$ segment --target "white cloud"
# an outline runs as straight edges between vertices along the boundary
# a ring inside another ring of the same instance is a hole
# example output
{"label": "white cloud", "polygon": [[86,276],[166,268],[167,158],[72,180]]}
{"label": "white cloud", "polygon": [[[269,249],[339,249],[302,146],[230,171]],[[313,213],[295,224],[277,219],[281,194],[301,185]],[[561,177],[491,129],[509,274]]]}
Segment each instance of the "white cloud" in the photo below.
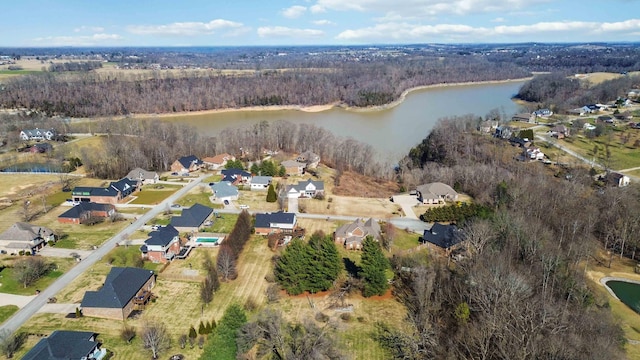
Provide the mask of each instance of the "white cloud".
{"label": "white cloud", "polygon": [[312,13],[316,14],[320,13],[324,13],[326,12],[326,8],[320,5],[316,4],[317,5],[314,5],[309,8]]}
{"label": "white cloud", "polygon": [[508,12],[530,6],[533,4],[551,2],[551,0],[439,0],[396,0],[392,1],[386,0],[317,0],[317,3],[311,7],[324,10],[349,11],[372,12],[383,13],[385,18],[389,19],[398,16],[411,19],[426,17],[431,17],[443,14],[452,14],[461,15],[486,12]]}
{"label": "white cloud", "polygon": [[307,10],[306,6],[295,5],[288,8],[282,10],[282,12],[281,12],[284,17],[294,19],[292,18],[297,18],[303,15]]}
{"label": "white cloud", "polygon": [[262,27],[258,28],[257,33],[259,37],[279,37],[302,38],[313,38],[323,36],[324,32],[320,30],[314,29],[303,29],[291,28],[279,26],[275,26],[273,27]]}
{"label": "white cloud", "polygon": [[631,19],[626,21],[605,23],[573,21],[543,22],[527,25],[515,25],[511,26],[503,25],[492,27],[476,27],[460,24],[446,24],[428,25],[414,24],[403,22],[395,22],[381,23],[371,27],[346,30],[337,35],[337,40],[356,41],[381,42],[388,41],[407,42],[419,40],[424,41],[432,41],[455,40],[468,42],[492,40],[497,41],[507,38],[512,40],[527,39],[535,39],[545,34],[552,34],[556,36],[571,36],[575,38],[579,38],[585,35],[594,35],[623,36],[632,37],[634,33],[640,32],[640,19]]}
{"label": "white cloud", "polygon": [[335,25],[335,23],[329,20],[323,19],[319,20],[316,20],[312,22],[313,24],[322,26],[325,25]]}
{"label": "white cloud", "polygon": [[498,17],[493,19],[492,18],[491,22],[500,23],[507,21],[502,17]]}
{"label": "white cloud", "polygon": [[32,40],[38,43],[43,43],[49,46],[91,46],[117,43],[124,38],[117,34],[113,34],[97,33],[99,34],[76,36],[55,36],[39,37]]}
{"label": "white cloud", "polygon": [[179,22],[162,25],[134,25],[127,27],[127,30],[132,33],[139,35],[160,35],[183,36],[189,36],[208,35],[213,34],[219,31],[237,32],[245,27],[242,23],[221,19],[217,19],[207,22]]}
{"label": "white cloud", "polygon": [[105,29],[103,27],[93,26],[81,26],[79,27],[74,29],[74,32],[87,32],[100,33],[104,32]]}

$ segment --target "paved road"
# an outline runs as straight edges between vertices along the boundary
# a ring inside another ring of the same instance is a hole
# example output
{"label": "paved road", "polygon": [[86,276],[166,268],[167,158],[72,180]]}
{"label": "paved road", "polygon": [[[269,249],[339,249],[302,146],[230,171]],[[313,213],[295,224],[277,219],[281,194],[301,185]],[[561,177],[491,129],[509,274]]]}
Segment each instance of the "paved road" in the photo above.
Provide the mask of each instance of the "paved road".
{"label": "paved road", "polygon": [[167,204],[171,204],[196,186],[206,177],[203,175],[182,188],[145,214],[141,216],[129,226],[103,244],[103,245],[63,275],[17,312],[2,325],[0,327],[0,332],[7,331],[13,333],[18,329],[47,303],[47,299],[54,296],[76,278],[87,270],[115,247],[118,242],[122,241],[123,237],[134,232],[164,210]]}

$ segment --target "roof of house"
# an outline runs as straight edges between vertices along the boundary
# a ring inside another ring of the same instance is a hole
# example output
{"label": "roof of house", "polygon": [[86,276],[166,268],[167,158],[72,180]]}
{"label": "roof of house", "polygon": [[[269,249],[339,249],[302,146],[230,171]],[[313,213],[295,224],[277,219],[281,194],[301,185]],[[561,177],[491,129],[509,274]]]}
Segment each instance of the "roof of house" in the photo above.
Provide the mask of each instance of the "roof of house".
{"label": "roof of house", "polygon": [[32,147],[37,149],[39,151],[45,152],[53,149],[53,147],[51,144],[47,143],[36,143],[38,144],[34,144]]}
{"label": "roof of house", "polygon": [[158,177],[158,172],[148,171],[141,168],[135,168],[128,173],[126,177],[127,178],[131,180],[143,180],[154,179]]}
{"label": "roof of house", "polygon": [[225,169],[221,170],[221,174],[227,176],[234,176],[251,177],[251,173],[241,169],[237,169],[234,168],[230,169]]}
{"label": "roof of house", "polygon": [[137,180],[133,180],[126,177],[114,182],[110,182],[110,187],[114,188],[122,193],[129,191],[130,191],[138,185]]}
{"label": "roof of house", "polygon": [[433,182],[435,183],[430,183],[418,186],[416,188],[417,191],[420,192],[423,198],[433,198],[442,196],[453,195],[457,195],[456,191],[448,185],[440,182]]}
{"label": "roof of house", "polygon": [[98,334],[93,332],[76,331],[56,330],[47,337],[42,339],[28,352],[21,358],[24,360],[77,360],[84,359],[93,352],[95,348],[100,345],[95,339]]}
{"label": "roof of house", "polygon": [[215,195],[219,198],[235,196],[239,194],[238,188],[230,183],[229,181],[221,181],[211,186],[211,188]]}
{"label": "roof of house", "polygon": [[273,178],[270,176],[254,176],[252,179],[251,183],[253,184],[260,185],[269,185],[272,181]]}
{"label": "roof of house", "polygon": [[97,291],[86,291],[81,303],[81,307],[118,308],[124,308],[144,285],[154,275],[154,271],[139,268],[125,267],[112,267],[105,280],[103,287]]}
{"label": "roof of house", "polygon": [[35,239],[43,239],[48,237],[53,234],[52,230],[48,228],[23,222],[16,222],[7,230],[0,234],[0,240],[22,241],[27,242],[31,241]]}
{"label": "roof of house", "polygon": [[224,162],[234,158],[235,157],[231,155],[226,153],[222,153],[224,154],[219,154],[212,157],[208,157],[203,159],[202,158],[203,162],[208,163],[220,165],[224,163]]}
{"label": "roof of house", "polygon": [[320,156],[310,151],[305,151],[298,156],[296,160],[301,162],[312,163],[320,160]]}
{"label": "roof of house", "polygon": [[287,192],[289,192],[289,190],[294,189],[298,192],[302,192],[305,191],[308,185],[311,184],[315,187],[316,191],[324,191],[324,182],[322,181],[314,181],[310,179],[307,180],[298,182],[298,184],[288,186],[287,188]]}
{"label": "roof of house", "polygon": [[22,132],[31,137],[35,136],[39,136],[47,132],[50,132],[54,134],[56,133],[56,130],[52,128],[53,129],[41,129],[38,128],[34,129],[23,129]]}
{"label": "roof of house", "polygon": [[272,226],[270,225],[276,223],[281,224],[294,224],[296,217],[294,213],[277,212],[273,213],[268,213],[256,214],[255,223],[255,227],[260,228],[268,228]]}
{"label": "roof of house", "polygon": [[[352,237],[357,237],[361,239],[367,236],[371,236],[375,238],[380,238],[380,227],[378,222],[371,218],[366,221],[359,219],[351,223],[346,224],[338,228],[335,232],[335,237],[343,237],[347,238],[347,242],[353,242],[353,239],[349,240]],[[357,231],[358,228],[361,231]]]}
{"label": "roof of house", "polygon": [[461,242],[463,239],[460,235],[460,230],[454,225],[445,225],[438,223],[434,223],[430,230],[425,230],[423,235],[420,240],[423,242],[428,242],[438,246],[445,249],[457,244]]}
{"label": "roof of house", "polygon": [[180,158],[177,160],[185,169],[189,169],[194,162],[197,166],[198,165],[202,164],[202,161],[194,155],[190,155],[188,156],[184,156]]}
{"label": "roof of house", "polygon": [[285,168],[296,167],[304,167],[307,165],[304,163],[302,163],[295,160],[287,160],[282,162],[281,161],[281,166],[284,166]]}
{"label": "roof of house", "polygon": [[213,213],[213,209],[198,203],[197,203],[188,208],[183,209],[181,216],[175,216],[171,218],[170,224],[175,227],[197,227],[201,226],[208,217]]}
{"label": "roof of house", "polygon": [[77,196],[114,196],[114,197],[119,195],[119,191],[115,188],[110,186],[106,188],[98,187],[75,187],[72,191],[72,195]]}
{"label": "roof of house", "polygon": [[115,208],[112,204],[103,204],[92,202],[81,202],[75,206],[58,216],[60,218],[73,218],[73,219],[81,217],[82,213],[86,212],[97,211],[103,211],[107,212]]}
{"label": "roof of house", "polygon": [[149,233],[149,238],[145,240],[144,244],[148,246],[149,245],[167,246],[175,237],[179,235],[179,231],[173,226],[170,224],[166,226],[160,227],[156,230]]}

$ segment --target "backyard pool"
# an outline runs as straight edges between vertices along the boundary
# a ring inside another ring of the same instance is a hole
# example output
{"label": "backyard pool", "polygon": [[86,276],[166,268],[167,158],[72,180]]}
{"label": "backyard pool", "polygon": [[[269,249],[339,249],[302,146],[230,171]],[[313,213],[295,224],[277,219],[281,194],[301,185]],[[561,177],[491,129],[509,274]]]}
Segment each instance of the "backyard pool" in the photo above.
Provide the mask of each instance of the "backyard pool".
{"label": "backyard pool", "polygon": [[198,237],[195,242],[198,243],[219,244],[218,243],[220,240],[220,238],[216,237]]}

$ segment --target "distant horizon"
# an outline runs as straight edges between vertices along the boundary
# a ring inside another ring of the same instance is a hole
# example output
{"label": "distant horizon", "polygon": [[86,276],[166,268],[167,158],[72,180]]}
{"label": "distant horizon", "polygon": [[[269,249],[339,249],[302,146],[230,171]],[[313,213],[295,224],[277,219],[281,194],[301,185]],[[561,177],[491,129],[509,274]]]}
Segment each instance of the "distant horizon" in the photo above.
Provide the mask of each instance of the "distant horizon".
{"label": "distant horizon", "polygon": [[187,0],[178,3],[170,0],[155,0],[151,3],[120,0],[86,3],[80,0],[23,0],[3,4],[3,21],[0,25],[0,47],[15,48],[56,47],[142,47],[265,46],[346,45],[427,43],[440,44],[475,44],[492,43],[502,44],[538,42],[545,43],[633,42],[640,38],[640,2],[633,0],[584,0],[577,4],[571,0],[394,0],[291,0],[224,2],[201,0]]}

